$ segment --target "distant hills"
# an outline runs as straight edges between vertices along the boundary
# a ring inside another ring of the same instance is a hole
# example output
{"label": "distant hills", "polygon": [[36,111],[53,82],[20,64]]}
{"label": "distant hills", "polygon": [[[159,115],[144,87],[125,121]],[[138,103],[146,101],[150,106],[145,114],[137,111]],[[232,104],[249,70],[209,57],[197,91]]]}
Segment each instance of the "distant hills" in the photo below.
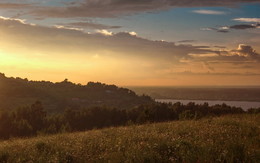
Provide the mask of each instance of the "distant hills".
{"label": "distant hills", "polygon": [[70,108],[75,109],[91,107],[97,106],[101,106],[114,107],[122,109],[132,108],[133,107],[142,104],[147,104],[155,102],[148,96],[143,95],[139,96],[134,92],[128,89],[124,88],[120,88],[114,85],[107,85],[102,83],[96,82],[89,82],[87,85],[75,84],[71,82],[66,79],[64,81],[55,83],[47,81],[29,81],[28,79],[16,78],[11,77],[11,78],[6,77],[4,73],[0,73],[0,109],[13,109],[24,106],[29,105],[33,103],[37,100],[41,101],[46,109],[50,112],[59,112],[65,109]]}

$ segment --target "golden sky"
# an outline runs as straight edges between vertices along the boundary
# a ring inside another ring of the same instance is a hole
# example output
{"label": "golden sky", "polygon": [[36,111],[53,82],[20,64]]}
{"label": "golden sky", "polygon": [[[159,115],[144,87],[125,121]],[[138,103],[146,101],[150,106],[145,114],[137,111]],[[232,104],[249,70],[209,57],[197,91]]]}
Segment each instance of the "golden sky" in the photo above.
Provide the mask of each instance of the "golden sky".
{"label": "golden sky", "polygon": [[[218,27],[211,27],[200,29],[200,32],[209,32],[214,33],[208,35],[224,35],[215,38],[211,37],[206,38],[207,34],[201,36],[201,42],[194,40],[195,32],[190,34],[191,40],[187,39],[185,29],[179,31],[184,37],[182,41],[171,40],[165,36],[166,39],[158,39],[158,34],[153,31],[160,30],[160,27],[144,29],[144,26],[128,28],[114,24],[106,25],[99,23],[93,23],[92,21],[72,23],[72,20],[79,20],[80,18],[99,17],[104,17],[103,13],[98,14],[96,13],[79,13],[73,10],[66,23],[70,25],[64,25],[65,18],[58,18],[64,22],[51,24],[56,21],[57,17],[61,17],[60,13],[53,10],[49,14],[44,11],[49,4],[41,8],[40,12],[35,13],[29,16],[37,15],[32,19],[27,15],[26,19],[21,16],[10,16],[10,12],[5,10],[7,3],[0,3],[0,15],[3,14],[0,18],[0,72],[4,73],[8,76],[27,78],[31,80],[47,80],[55,82],[61,81],[67,78],[72,82],[85,84],[89,81],[96,81],[123,86],[199,86],[214,85],[218,86],[229,85],[259,85],[260,83],[259,26],[259,18],[238,18],[234,21],[244,22],[248,24],[241,24]],[[227,14],[227,11],[220,11],[205,9],[196,10],[192,9],[192,14],[198,14],[220,16]],[[142,10],[134,11],[133,10],[113,12],[107,8],[107,16],[112,18],[100,20],[103,23],[110,20],[115,21],[116,14],[142,12]],[[28,10],[28,6],[24,4],[9,3],[9,7],[14,11],[18,11]],[[241,30],[246,41],[242,37],[239,41],[230,38],[240,38],[236,35],[235,37],[236,30]],[[77,27],[81,25],[93,29],[89,31]],[[132,23],[139,18],[135,16],[130,16]],[[143,10],[152,11],[158,9],[150,8]],[[227,34],[235,30],[230,36],[228,40]],[[37,24],[37,20],[46,20],[41,23]],[[223,39],[224,45],[219,43]],[[160,9],[165,10],[164,5]],[[154,12],[154,19],[157,19]],[[176,37],[181,38],[181,36],[176,35]],[[56,7],[56,3],[52,7]]]}

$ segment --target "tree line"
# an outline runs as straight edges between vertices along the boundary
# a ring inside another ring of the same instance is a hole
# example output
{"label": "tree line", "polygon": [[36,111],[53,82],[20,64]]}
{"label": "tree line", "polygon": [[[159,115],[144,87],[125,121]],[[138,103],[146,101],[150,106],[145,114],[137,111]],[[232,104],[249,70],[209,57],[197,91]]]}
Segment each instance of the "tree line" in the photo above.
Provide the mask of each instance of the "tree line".
{"label": "tree line", "polygon": [[64,108],[71,108],[76,109],[81,107],[86,108],[97,106],[101,106],[105,105],[107,106],[119,108],[128,109],[141,104],[146,104],[155,102],[148,96],[144,95],[138,95],[134,92],[126,88],[118,87],[115,85],[108,85],[103,83],[97,82],[89,82],[85,85],[72,83],[67,78],[63,81],[54,83],[47,81],[32,81],[27,79],[15,78],[11,77],[9,78],[4,75],[0,73],[0,99],[2,99],[0,102],[0,108],[9,109],[14,109],[20,106],[27,105],[39,100],[44,103],[47,109],[47,112],[51,112],[56,113],[64,111]]}
{"label": "tree line", "polygon": [[51,134],[67,132],[86,131],[84,130],[98,129],[108,127],[122,126],[126,125],[137,124],[151,123],[169,121],[191,119],[199,119],[208,116],[219,116],[227,114],[257,113],[260,113],[260,108],[256,109],[250,109],[246,112],[239,107],[232,107],[225,104],[219,105],[209,106],[208,103],[198,104],[191,102],[186,105],[184,105],[179,102],[173,104],[159,103],[140,105],[131,109],[121,109],[106,107],[94,107],[86,109],[66,109],[64,112],[56,114],[47,114],[45,109],[43,107],[41,102],[37,101],[29,107],[24,107],[11,111],[4,111],[0,112],[0,139],[8,139],[12,137],[28,137],[43,134]]}

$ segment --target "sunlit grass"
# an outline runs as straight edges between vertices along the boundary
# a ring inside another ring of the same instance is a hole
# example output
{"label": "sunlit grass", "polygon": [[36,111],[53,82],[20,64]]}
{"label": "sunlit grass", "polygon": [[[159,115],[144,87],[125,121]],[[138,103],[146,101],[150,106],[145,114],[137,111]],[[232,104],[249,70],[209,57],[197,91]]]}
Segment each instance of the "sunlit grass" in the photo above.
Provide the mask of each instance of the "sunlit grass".
{"label": "sunlit grass", "polygon": [[14,139],[0,142],[0,162],[105,162],[191,162],[258,162],[260,159],[260,114],[257,115],[240,115],[226,116],[215,118],[208,118],[195,121],[182,121],[143,125],[104,129],[85,132],[47,136],[40,136],[36,138],[26,139]]}

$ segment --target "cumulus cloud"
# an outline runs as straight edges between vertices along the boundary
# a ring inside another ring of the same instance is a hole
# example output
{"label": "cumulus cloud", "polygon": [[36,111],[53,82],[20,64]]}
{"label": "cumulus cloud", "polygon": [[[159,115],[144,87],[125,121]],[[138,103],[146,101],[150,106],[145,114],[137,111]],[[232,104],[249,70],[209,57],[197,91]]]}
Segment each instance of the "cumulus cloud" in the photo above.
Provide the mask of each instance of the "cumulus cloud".
{"label": "cumulus cloud", "polygon": [[233,50],[223,50],[217,51],[215,52],[219,55],[209,58],[203,58],[207,61],[221,62],[234,63],[247,63],[252,62],[252,63],[256,62],[260,62],[260,54],[255,51],[252,46],[244,44],[239,44],[238,48]]}
{"label": "cumulus cloud", "polygon": [[97,30],[97,33],[99,33],[106,36],[112,36],[113,34],[114,33],[107,30],[103,29],[101,30]]}
{"label": "cumulus cloud", "polygon": [[223,11],[209,10],[195,10],[191,12],[199,14],[212,15],[223,15],[227,14],[227,13]]}
{"label": "cumulus cloud", "polygon": [[251,46],[243,44],[240,44],[238,47],[238,49],[234,50],[231,51],[232,54],[246,57],[255,58],[256,58],[260,59],[259,56],[259,55]]}
{"label": "cumulus cloud", "polygon": [[[221,49],[216,49],[214,53],[211,53],[202,55],[194,54],[189,54],[193,57],[187,59],[186,62],[191,63],[203,63],[203,66],[209,70],[210,71],[216,71],[215,66],[218,65],[222,65],[218,69],[228,66],[235,65],[241,65],[237,67],[243,70],[243,66],[250,66],[254,65],[254,66],[250,68],[255,69],[255,67],[259,67],[256,69],[259,69],[260,58],[260,54],[256,52],[252,46],[243,44],[240,44],[237,49],[233,49],[229,50],[218,47]],[[225,65],[224,67],[223,65],[224,63]]]}
{"label": "cumulus cloud", "polygon": [[17,20],[5,19],[0,19],[0,42],[10,43],[13,46],[22,46],[26,48],[30,47],[30,51],[52,51],[52,53],[57,54],[73,51],[73,53],[86,54],[86,55],[103,51],[109,52],[112,55],[116,55],[119,57],[130,57],[145,58],[151,60],[164,60],[168,62],[173,62],[177,63],[181,58],[189,58],[189,53],[198,54],[202,54],[212,52],[214,52],[206,46],[178,45],[172,42],[148,40],[137,36],[136,32],[127,32],[113,33],[107,30],[98,30],[97,33],[85,33],[82,31],[68,29],[61,26],[51,27],[35,26],[24,24]]}
{"label": "cumulus cloud", "polygon": [[15,19],[5,18],[0,18],[0,34],[1,50],[8,51],[19,49],[19,53],[39,54],[61,57],[71,56],[72,58],[75,54],[90,58],[97,55],[99,60],[104,57],[124,60],[125,62],[132,61],[138,61],[144,67],[143,72],[147,66],[149,67],[149,71],[162,71],[162,69],[170,69],[175,66],[191,66],[195,64],[199,64],[204,67],[207,71],[218,71],[214,64],[234,64],[241,63],[249,65],[251,64],[255,64],[259,65],[260,59],[259,54],[249,45],[245,45],[241,44],[236,50],[223,50],[216,49],[217,47],[212,48],[207,46],[198,46],[183,44],[176,44],[172,42],[151,40],[140,37],[134,32],[125,32],[115,33],[105,30],[97,31],[100,33],[86,33],[82,31],[67,29],[63,27],[54,27],[34,26],[27,24]]}
{"label": "cumulus cloud", "polygon": [[128,33],[133,36],[137,36],[137,33],[133,31]]}

